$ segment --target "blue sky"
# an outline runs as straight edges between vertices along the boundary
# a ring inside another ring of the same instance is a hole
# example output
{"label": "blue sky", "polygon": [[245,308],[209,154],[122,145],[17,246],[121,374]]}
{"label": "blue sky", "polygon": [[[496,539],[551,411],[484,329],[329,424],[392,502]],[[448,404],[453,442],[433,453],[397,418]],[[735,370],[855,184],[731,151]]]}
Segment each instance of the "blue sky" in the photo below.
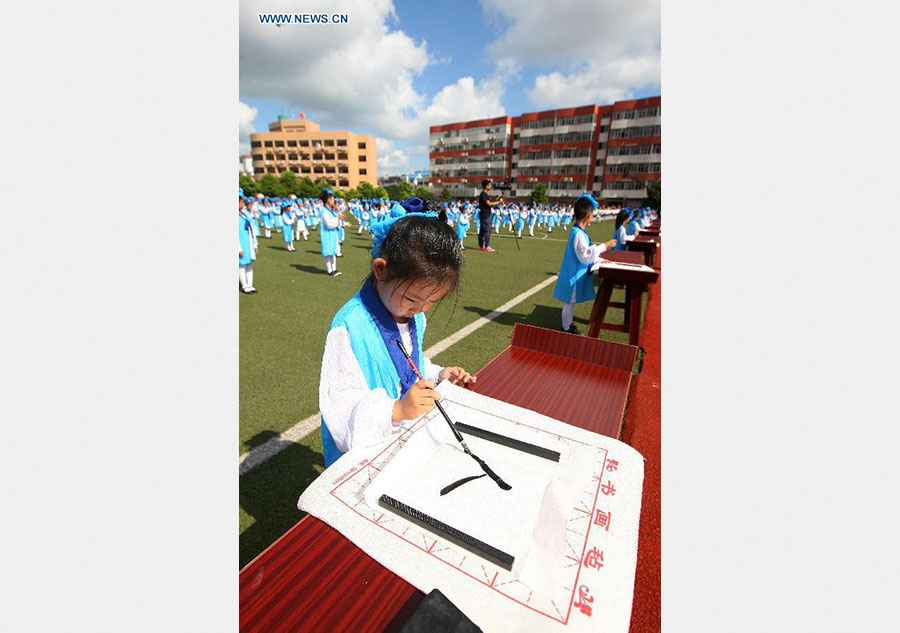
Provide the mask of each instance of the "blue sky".
{"label": "blue sky", "polygon": [[[360,0],[293,2],[286,0],[248,1],[241,2],[240,33],[240,144],[245,152],[250,131],[263,130],[282,113],[295,116],[300,110],[327,129],[349,129],[377,136],[379,176],[428,167],[427,145],[429,125],[561,107],[598,103],[660,94],[659,63],[659,0],[622,3],[574,0],[544,0],[528,3],[506,0],[416,2],[409,0]],[[259,12],[320,13],[346,12],[350,19],[348,25],[259,25]]]}

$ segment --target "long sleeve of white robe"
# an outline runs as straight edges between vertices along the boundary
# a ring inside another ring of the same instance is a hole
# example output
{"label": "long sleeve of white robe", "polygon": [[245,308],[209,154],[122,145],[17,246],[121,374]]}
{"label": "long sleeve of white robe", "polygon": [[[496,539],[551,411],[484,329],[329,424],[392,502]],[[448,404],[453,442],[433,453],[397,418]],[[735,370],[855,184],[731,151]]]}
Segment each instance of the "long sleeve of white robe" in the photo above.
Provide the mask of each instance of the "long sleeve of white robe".
{"label": "long sleeve of white robe", "polygon": [[575,253],[579,261],[583,264],[592,264],[601,259],[600,254],[607,250],[606,245],[603,243],[589,245],[585,236],[582,232],[577,232],[574,239],[574,247]]}
{"label": "long sleeve of white robe", "polygon": [[621,237],[621,241],[627,242],[635,240],[635,235],[628,235],[623,224],[619,229],[619,236]]}
{"label": "long sleeve of white robe", "polygon": [[[390,397],[385,388],[370,389],[360,366],[353,352],[348,333],[344,327],[337,327],[330,330],[327,336],[320,377],[319,396],[320,411],[339,450],[343,452],[373,445],[392,435],[400,432],[407,427],[409,421],[392,422],[393,407],[396,399]],[[442,368],[425,357],[421,370],[425,378],[436,382]]]}
{"label": "long sleeve of white robe", "polygon": [[337,213],[333,212],[329,214],[323,212],[321,218],[323,225],[328,229],[334,229],[338,228],[339,224],[337,217]]}
{"label": "long sleeve of white robe", "polygon": [[[601,259],[600,255],[608,249],[604,243],[589,245],[584,233],[576,232],[573,245],[576,256],[582,264],[590,264],[592,265]],[[573,286],[570,299],[570,303],[574,303],[577,295],[577,286]]]}

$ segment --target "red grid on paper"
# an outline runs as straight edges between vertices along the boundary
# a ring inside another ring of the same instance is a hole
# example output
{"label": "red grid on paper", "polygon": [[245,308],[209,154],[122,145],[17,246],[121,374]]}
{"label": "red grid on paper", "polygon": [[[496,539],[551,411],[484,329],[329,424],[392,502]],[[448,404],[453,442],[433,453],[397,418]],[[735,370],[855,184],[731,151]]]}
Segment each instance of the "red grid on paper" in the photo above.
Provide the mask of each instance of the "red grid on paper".
{"label": "red grid on paper", "polygon": [[[404,542],[451,567],[473,580],[489,588],[512,601],[530,610],[545,616],[564,625],[568,624],[574,598],[592,524],[589,520],[579,559],[567,555],[568,559],[577,562],[577,570],[568,599],[568,606],[564,617],[553,599],[548,600],[556,614],[531,606],[532,589],[517,579],[511,579],[496,583],[500,572],[495,572],[491,578],[481,564],[483,579],[471,574],[461,567],[468,556],[463,555],[462,559],[455,564],[437,555],[454,547],[415,527],[406,526],[402,533],[396,532],[386,525],[394,520],[385,517],[384,513],[374,512],[367,508],[370,514],[365,514],[358,509],[362,497],[352,505],[336,493],[342,487],[365,472],[364,481],[355,481],[358,487],[356,493],[362,495],[362,491],[371,481],[372,475],[369,469],[382,470],[374,464],[386,460],[399,450],[413,432],[419,430],[438,414],[433,411],[422,418],[407,429],[377,455],[363,464],[353,466],[355,471],[349,471],[336,480],[334,488],[329,492],[332,496],[362,518],[392,534]],[[492,415],[496,417],[550,436],[561,442],[568,442],[588,446],[585,442],[522,423],[472,406],[450,401],[455,405]],[[582,502],[583,508],[576,507],[572,509],[582,514],[574,519],[567,519],[567,523],[585,516],[593,516],[603,479],[608,453],[606,449],[597,447],[603,454],[591,509]],[[530,591],[524,602],[499,588],[518,584]],[[573,553],[577,552],[567,540],[567,544]],[[422,545],[409,538],[419,540],[421,536]],[[439,543],[442,547],[436,549]]]}

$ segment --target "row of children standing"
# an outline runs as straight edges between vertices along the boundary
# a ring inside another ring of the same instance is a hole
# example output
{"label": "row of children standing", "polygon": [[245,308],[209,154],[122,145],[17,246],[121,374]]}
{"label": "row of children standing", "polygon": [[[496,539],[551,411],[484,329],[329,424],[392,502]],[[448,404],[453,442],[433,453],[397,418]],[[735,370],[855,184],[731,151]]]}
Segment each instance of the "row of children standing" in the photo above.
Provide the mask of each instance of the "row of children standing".
{"label": "row of children standing", "polygon": [[[293,241],[309,240],[309,229],[319,229],[326,272],[331,276],[339,276],[336,259],[342,257],[341,246],[345,237],[345,228],[353,225],[345,216],[345,211],[356,220],[358,226],[357,235],[365,230],[371,233],[373,225],[387,218],[397,203],[382,199],[355,199],[345,200],[335,197],[330,189],[325,189],[318,198],[268,197],[258,193],[255,197],[244,197],[240,190],[241,227],[240,271],[241,289],[247,293],[254,293],[252,263],[257,257],[259,236],[271,238],[273,232],[281,234],[288,251],[296,251]],[[565,231],[576,221],[574,205],[530,205],[511,202],[495,205],[491,214],[492,227],[498,232],[504,227],[521,237],[527,226],[529,236],[533,236],[536,227],[552,232],[553,226],[562,226]],[[461,246],[474,220],[476,231],[480,229],[480,220],[476,205],[470,202],[454,202],[432,203],[442,210],[449,226],[454,227]],[[625,233],[619,240],[621,247],[630,239],[642,218],[635,218],[632,210],[626,209],[619,213],[616,228],[619,239],[620,218],[627,218]],[[598,215],[607,215],[615,210],[597,208]]]}

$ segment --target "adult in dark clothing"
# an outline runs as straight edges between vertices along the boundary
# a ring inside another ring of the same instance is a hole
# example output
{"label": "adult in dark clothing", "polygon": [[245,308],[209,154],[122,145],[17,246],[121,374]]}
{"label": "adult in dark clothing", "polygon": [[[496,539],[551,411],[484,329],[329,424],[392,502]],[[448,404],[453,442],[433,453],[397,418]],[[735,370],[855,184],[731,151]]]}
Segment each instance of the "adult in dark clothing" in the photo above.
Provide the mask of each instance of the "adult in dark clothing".
{"label": "adult in dark clothing", "polygon": [[493,185],[492,180],[484,180],[482,183],[482,191],[478,199],[479,211],[479,233],[478,238],[479,250],[490,252],[494,252],[494,250],[490,245],[490,238],[492,230],[491,213],[491,207],[501,203],[503,199],[502,196],[497,200],[490,200],[487,193],[492,189]]}

